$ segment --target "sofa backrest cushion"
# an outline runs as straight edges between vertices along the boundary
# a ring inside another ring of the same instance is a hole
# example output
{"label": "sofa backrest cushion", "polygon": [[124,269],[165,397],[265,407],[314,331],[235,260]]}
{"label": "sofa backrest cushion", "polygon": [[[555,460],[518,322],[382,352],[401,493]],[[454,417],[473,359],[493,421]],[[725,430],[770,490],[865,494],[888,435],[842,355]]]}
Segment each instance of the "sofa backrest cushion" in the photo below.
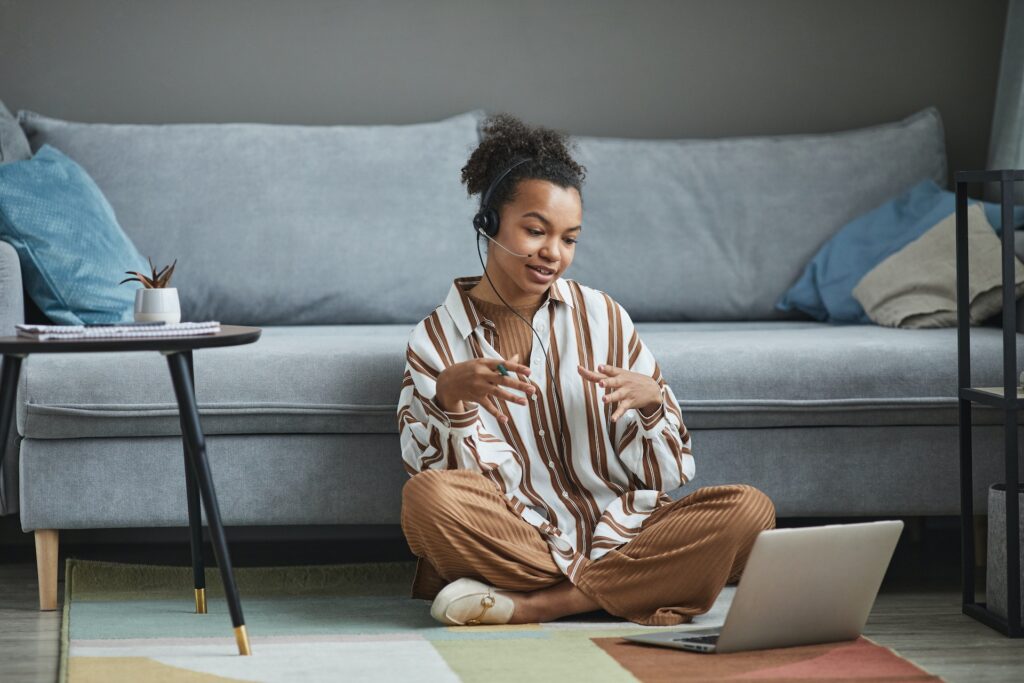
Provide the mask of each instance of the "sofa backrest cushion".
{"label": "sofa backrest cushion", "polygon": [[[301,126],[245,123],[145,125],[76,123],[19,111],[19,119],[33,150],[48,142],[82,164],[107,196],[121,224],[143,254],[165,264],[179,258],[175,276],[185,319],[257,324],[416,323],[442,301],[454,277],[480,273],[471,225],[475,205],[459,182],[460,170],[479,141],[480,109],[436,122],[407,125]],[[583,189],[585,230],[567,276],[609,293],[624,305],[636,321],[748,320],[808,317],[775,309],[774,302],[797,278],[816,250],[849,221],[927,177],[946,185],[944,132],[938,110],[930,107],[900,121],[830,134],[670,140],[574,137],[574,156],[589,170]]]}
{"label": "sofa backrest cushion", "polygon": [[121,225],[143,255],[158,263],[178,262],[173,280],[180,294],[183,320],[219,320],[223,323],[265,325],[417,322],[442,301],[455,276],[479,271],[471,221],[475,206],[460,181],[460,170],[479,141],[478,126],[484,111],[475,110],[435,122],[406,125],[359,125],[313,126],[245,123],[144,125],[83,123],[54,119],[23,110],[17,115],[34,151],[46,143],[64,152],[86,169],[110,202]]}
{"label": "sofa backrest cushion", "polygon": [[577,137],[574,158],[588,168],[583,190],[583,232],[568,276],[605,291],[621,302],[636,321],[753,320],[808,317],[804,313],[778,311],[773,304],[794,283],[813,254],[846,223],[928,177],[946,187],[947,173],[943,127],[938,110],[929,107],[900,121],[829,134],[670,140]]}
{"label": "sofa backrest cushion", "polygon": [[17,120],[0,100],[0,164],[28,159],[32,156],[28,141]]}

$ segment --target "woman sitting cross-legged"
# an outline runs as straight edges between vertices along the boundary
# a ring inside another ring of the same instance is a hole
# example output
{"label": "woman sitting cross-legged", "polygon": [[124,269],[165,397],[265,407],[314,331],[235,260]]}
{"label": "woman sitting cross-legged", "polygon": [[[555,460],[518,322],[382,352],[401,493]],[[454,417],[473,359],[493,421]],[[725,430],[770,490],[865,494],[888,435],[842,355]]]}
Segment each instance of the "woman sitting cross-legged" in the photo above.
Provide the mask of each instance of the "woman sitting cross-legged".
{"label": "woman sitting cross-legged", "polygon": [[502,114],[485,121],[484,138],[461,172],[470,194],[482,193],[480,213],[473,219],[477,238],[492,242],[482,276],[456,277],[443,303],[415,326],[409,339],[398,413],[403,464],[411,477],[403,487],[401,523],[411,550],[419,559],[411,597],[433,599],[431,614],[445,624],[535,623],[599,609],[642,625],[682,624],[709,610],[725,584],[738,581],[758,533],[775,527],[775,505],[761,490],[745,484],[700,487],[675,501],[665,493],[692,481],[695,469],[690,436],[675,395],[625,309],[604,292],[563,277],[584,234],[581,186],[586,171],[569,155],[564,135]]}

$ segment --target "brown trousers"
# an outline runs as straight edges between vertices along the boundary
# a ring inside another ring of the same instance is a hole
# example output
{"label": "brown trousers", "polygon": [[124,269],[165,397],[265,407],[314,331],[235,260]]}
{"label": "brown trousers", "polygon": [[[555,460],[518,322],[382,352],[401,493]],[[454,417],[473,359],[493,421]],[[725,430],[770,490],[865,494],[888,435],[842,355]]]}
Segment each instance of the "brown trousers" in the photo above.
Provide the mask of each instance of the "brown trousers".
{"label": "brown trousers", "polygon": [[[752,485],[738,484],[703,487],[652,512],[635,538],[586,566],[578,576],[577,587],[608,613],[644,625],[670,625],[691,622],[693,616],[708,612],[724,586],[739,580],[756,536],[763,530],[775,528],[775,508],[769,497]],[[558,568],[540,531],[520,517],[492,481],[471,470],[428,470],[412,476],[403,487],[401,524],[411,550],[419,559],[411,597],[431,600],[446,583],[464,577],[477,579],[504,591],[532,591],[549,587],[568,579]]]}

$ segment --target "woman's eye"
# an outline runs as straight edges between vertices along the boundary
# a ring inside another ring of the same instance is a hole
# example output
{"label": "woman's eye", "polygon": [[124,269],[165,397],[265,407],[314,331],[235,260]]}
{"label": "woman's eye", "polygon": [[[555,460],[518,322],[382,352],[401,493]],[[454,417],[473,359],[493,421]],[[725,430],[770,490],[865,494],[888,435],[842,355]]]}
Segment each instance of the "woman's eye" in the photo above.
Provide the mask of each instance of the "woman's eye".
{"label": "woman's eye", "polygon": [[[544,232],[540,230],[528,228],[527,229],[529,233],[534,236],[539,236],[544,234]],[[576,244],[578,240],[569,238],[566,238],[566,242],[570,244]]]}

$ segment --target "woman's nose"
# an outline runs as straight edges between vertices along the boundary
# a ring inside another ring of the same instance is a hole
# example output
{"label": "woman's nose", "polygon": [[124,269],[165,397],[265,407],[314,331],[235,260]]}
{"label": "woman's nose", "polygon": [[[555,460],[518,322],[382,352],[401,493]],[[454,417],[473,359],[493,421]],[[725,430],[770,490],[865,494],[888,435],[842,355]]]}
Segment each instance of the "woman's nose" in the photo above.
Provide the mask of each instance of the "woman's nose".
{"label": "woman's nose", "polygon": [[540,255],[544,258],[551,261],[558,261],[558,244],[557,240],[552,242],[545,242],[540,249]]}

